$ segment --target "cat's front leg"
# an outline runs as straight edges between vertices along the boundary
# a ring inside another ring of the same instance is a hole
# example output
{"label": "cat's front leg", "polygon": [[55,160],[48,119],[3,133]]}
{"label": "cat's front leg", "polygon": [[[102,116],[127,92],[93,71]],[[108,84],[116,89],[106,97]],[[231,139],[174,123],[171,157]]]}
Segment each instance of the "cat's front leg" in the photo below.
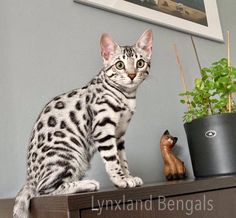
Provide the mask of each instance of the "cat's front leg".
{"label": "cat's front leg", "polygon": [[123,172],[125,176],[126,177],[134,180],[136,185],[134,186],[139,186],[143,185],[143,182],[141,178],[137,177],[131,176],[128,165],[127,156],[126,158],[125,148],[124,143],[125,145],[124,138],[122,137],[118,139],[117,140],[117,152],[120,160],[120,164]]}
{"label": "cat's front leg", "polygon": [[129,187],[133,187],[137,186],[135,181],[133,178],[127,177],[125,175],[122,169],[120,159],[117,151],[117,147],[115,133],[115,124],[110,124],[105,126],[101,125],[96,125],[96,129],[94,129],[94,144],[99,152],[105,165],[106,172],[107,172],[111,180],[117,187],[124,188]]}

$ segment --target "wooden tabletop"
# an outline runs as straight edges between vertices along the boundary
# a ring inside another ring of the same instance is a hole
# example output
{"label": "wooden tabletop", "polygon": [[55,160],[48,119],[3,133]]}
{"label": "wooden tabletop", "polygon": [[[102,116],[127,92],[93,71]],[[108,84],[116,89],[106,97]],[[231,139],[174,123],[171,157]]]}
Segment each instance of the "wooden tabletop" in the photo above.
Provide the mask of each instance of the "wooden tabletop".
{"label": "wooden tabletop", "polygon": [[[79,193],[67,195],[55,196],[44,196],[36,197],[31,200],[31,210],[43,210],[68,211],[84,209],[98,206],[97,202],[109,199],[111,203],[121,201],[123,202],[133,200],[146,199],[150,199],[150,195],[154,199],[158,199],[160,196],[171,197],[182,195],[198,193],[202,193],[208,191],[228,189],[232,188],[236,188],[236,176],[227,176],[223,177],[218,177],[202,179],[183,180],[177,181],[159,183],[151,184],[147,184],[141,187],[124,189],[110,188],[102,189],[98,191],[94,192]],[[0,199],[0,218],[4,214],[12,214],[14,199]],[[5,215],[4,217],[9,217]]]}
{"label": "wooden tabletop", "polygon": [[126,200],[150,199],[150,195],[154,199],[161,196],[170,197],[179,195],[196,193],[208,191],[213,190],[225,189],[229,188],[236,187],[236,176],[228,176],[224,177],[218,177],[202,179],[184,180],[167,182],[151,184],[147,184],[141,187],[134,188],[120,189],[115,188],[106,189],[102,189],[96,192],[77,193],[75,194],[56,196],[43,196],[32,199],[32,208],[49,209],[62,210],[66,209],[69,210],[73,210],[85,208],[90,208],[93,201],[95,207],[99,205],[96,205],[97,200],[101,201],[109,199],[111,201],[116,201],[122,200],[123,203]]}

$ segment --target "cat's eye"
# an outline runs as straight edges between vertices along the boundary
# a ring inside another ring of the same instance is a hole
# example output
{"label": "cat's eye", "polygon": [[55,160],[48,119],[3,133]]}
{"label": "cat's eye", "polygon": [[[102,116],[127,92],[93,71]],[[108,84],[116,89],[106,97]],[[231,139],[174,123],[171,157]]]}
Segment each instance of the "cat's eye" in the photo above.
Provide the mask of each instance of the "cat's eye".
{"label": "cat's eye", "polygon": [[120,61],[118,61],[115,65],[118,70],[121,70],[125,68],[124,62]]}
{"label": "cat's eye", "polygon": [[137,68],[143,68],[145,64],[145,61],[143,59],[139,59],[141,60],[138,60],[136,64]]}

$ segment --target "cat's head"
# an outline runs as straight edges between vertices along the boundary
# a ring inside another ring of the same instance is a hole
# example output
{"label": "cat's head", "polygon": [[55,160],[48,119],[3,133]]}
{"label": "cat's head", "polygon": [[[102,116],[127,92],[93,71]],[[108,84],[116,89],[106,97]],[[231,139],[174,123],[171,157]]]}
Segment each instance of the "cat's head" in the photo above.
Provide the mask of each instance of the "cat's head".
{"label": "cat's head", "polygon": [[103,34],[100,41],[101,49],[101,54],[103,58],[104,64],[104,69],[107,79],[117,86],[126,90],[130,91],[135,90],[142,81],[148,76],[150,68],[150,63],[152,52],[152,44],[153,38],[151,30],[146,30],[142,35],[136,43],[135,45],[131,46],[120,46],[115,42],[112,39],[108,34]]}
{"label": "cat's head", "polygon": [[168,130],[166,130],[163,134],[160,141],[161,146],[163,146],[171,148],[175,145],[178,139],[177,137],[173,137],[172,134],[171,136]]}

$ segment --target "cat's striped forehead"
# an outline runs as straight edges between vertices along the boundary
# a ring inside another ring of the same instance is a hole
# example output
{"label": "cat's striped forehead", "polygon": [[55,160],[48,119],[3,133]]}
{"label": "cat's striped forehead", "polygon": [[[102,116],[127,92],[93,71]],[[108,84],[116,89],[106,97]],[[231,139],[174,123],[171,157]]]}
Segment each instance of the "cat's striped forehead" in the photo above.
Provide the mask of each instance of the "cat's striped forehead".
{"label": "cat's striped forehead", "polygon": [[137,51],[135,50],[133,46],[121,46],[120,49],[121,47],[121,51],[124,59],[127,57],[132,58],[130,57],[137,58],[138,56]]}

